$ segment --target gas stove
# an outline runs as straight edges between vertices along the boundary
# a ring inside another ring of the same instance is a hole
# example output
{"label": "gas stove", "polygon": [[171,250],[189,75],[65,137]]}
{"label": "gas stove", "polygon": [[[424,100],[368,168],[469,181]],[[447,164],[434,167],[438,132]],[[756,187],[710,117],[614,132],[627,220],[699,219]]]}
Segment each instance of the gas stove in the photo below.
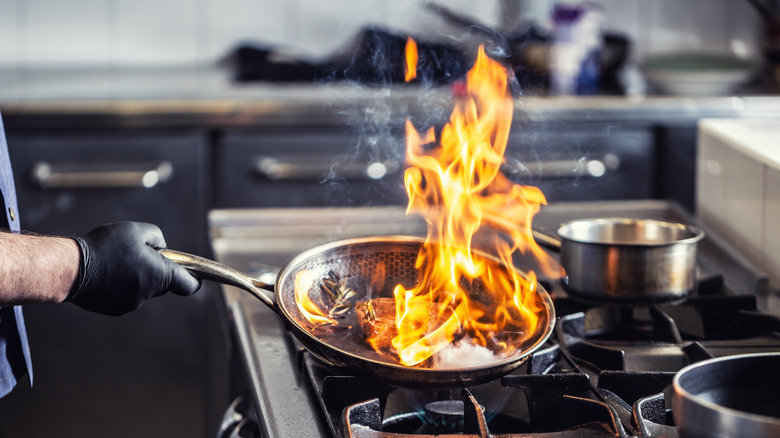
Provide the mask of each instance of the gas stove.
{"label": "gas stove", "polygon": [[[246,293],[227,286],[223,289],[241,371],[236,386],[237,397],[226,413],[221,436],[266,436],[417,437],[421,436],[514,437],[678,437],[673,418],[669,388],[675,373],[685,366],[704,359],[753,352],[780,351],[780,306],[776,294],[770,292],[767,275],[715,234],[704,228],[708,236],[700,243],[697,259],[698,288],[682,302],[648,305],[623,305],[588,303],[569,297],[557,281],[542,279],[541,283],[552,295],[558,319],[552,338],[518,369],[494,381],[471,387],[441,390],[394,387],[332,369],[307,352],[285,331],[277,315]],[[367,208],[248,210],[216,210],[209,215],[212,243],[216,259],[272,283],[277,269],[296,253],[321,243],[347,237],[388,234],[425,235],[425,223],[406,216],[400,207]],[[543,208],[534,221],[534,227],[551,235],[563,221],[591,217],[627,217],[661,219],[697,225],[696,220],[678,206],[664,201],[610,201],[554,204]]]}

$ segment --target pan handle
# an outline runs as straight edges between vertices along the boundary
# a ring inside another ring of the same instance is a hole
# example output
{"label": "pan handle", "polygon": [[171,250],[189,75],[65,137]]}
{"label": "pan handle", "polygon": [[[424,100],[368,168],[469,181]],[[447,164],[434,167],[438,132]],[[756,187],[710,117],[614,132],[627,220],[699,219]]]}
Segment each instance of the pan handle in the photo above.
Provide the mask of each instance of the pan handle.
{"label": "pan handle", "polygon": [[223,284],[235,286],[248,292],[260,300],[275,312],[279,312],[278,306],[273,295],[273,285],[267,284],[249,276],[233,268],[209,259],[195,255],[178,251],[167,249],[163,249],[158,251],[164,256],[189,270],[201,279],[215,281]]}
{"label": "pan handle", "polygon": [[561,241],[536,230],[532,230],[532,234],[535,241],[540,245],[552,250],[556,251],[560,251],[561,247]]}

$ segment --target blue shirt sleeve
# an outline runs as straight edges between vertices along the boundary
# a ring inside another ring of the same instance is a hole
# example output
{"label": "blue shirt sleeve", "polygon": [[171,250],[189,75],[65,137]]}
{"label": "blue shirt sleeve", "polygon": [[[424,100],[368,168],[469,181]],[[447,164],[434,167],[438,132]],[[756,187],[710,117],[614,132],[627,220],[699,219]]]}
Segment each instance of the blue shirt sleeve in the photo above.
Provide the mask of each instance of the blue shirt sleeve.
{"label": "blue shirt sleeve", "polygon": [[[29,378],[30,385],[32,385],[33,377],[31,357],[22,310],[20,306],[0,308],[0,398],[10,392],[26,373]],[[2,198],[5,214],[0,216],[0,225],[6,225],[13,232],[20,232],[19,214],[18,214],[14,181],[2,119],[0,114],[0,194]]]}

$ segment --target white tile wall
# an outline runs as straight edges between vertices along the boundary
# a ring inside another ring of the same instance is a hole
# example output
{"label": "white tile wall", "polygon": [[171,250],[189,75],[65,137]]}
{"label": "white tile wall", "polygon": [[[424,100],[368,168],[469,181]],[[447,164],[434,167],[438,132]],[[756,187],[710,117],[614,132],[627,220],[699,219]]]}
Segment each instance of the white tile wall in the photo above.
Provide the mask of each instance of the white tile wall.
{"label": "white tile wall", "polygon": [[209,60],[218,58],[226,53],[235,45],[247,41],[267,42],[274,44],[294,41],[297,36],[297,28],[292,19],[294,13],[298,8],[296,0],[283,1],[265,0],[228,0],[220,1],[206,0],[206,29],[202,29],[206,41],[204,57]]}
{"label": "white tile wall", "polygon": [[[724,39],[724,28],[727,23],[726,18],[729,12],[727,6],[730,0],[692,0],[687,1],[665,0],[655,0],[649,14],[650,26],[649,45],[647,49],[649,53],[661,53],[667,51],[690,51],[701,48],[705,51],[716,51],[720,48],[725,48]],[[697,32],[691,32],[692,29],[701,29]],[[708,23],[708,26],[702,26],[701,23]],[[669,13],[673,8],[676,13]]]}
{"label": "white tile wall", "polygon": [[17,24],[20,21],[18,16],[19,12],[17,9],[15,0],[0,0],[0,64],[8,64],[12,65],[16,63],[19,57],[19,41],[20,35]]}
{"label": "white tile wall", "polygon": [[[25,67],[60,65],[84,65],[108,68],[153,65],[188,65],[214,61],[239,42],[250,41],[287,44],[313,56],[326,56],[339,47],[365,23],[374,23],[418,33],[436,33],[442,26],[417,0],[339,0],[329,1],[305,0],[0,0],[0,66]],[[625,32],[633,38],[637,57],[677,49],[704,49],[721,52],[736,49],[755,53],[759,46],[759,18],[745,0],[600,0],[607,12],[607,28]],[[456,0],[441,3],[493,25],[500,24],[500,0],[482,1]],[[553,0],[527,0],[525,12],[543,23]]]}
{"label": "white tile wall", "polygon": [[111,51],[107,54],[112,65],[141,65],[145,64],[160,65],[176,65],[192,63],[204,56],[203,40],[200,31],[208,32],[199,18],[197,6],[205,7],[207,2],[200,0],[92,0],[107,2],[112,10],[110,36],[112,43]]}
{"label": "white tile wall", "polygon": [[30,0],[16,2],[19,20],[17,32],[21,33],[19,37],[19,55],[24,66],[41,62],[59,65],[71,63],[105,65],[109,51],[107,35],[108,31],[107,15],[108,3],[104,0],[81,0],[77,3],[71,1]]}

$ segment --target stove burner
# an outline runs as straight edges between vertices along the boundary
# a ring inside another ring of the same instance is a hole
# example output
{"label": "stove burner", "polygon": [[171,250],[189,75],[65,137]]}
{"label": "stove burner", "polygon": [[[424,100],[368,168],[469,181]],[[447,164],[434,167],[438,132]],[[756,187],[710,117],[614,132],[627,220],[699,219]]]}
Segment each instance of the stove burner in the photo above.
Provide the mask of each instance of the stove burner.
{"label": "stove burner", "polygon": [[[332,422],[331,427],[343,436],[382,436],[388,432],[400,437],[434,436],[442,434],[462,434],[469,438],[503,434],[510,436],[532,436],[535,432],[551,438],[575,436],[650,437],[675,436],[676,432],[665,394],[676,371],[688,364],[706,358],[749,351],[780,351],[780,318],[756,311],[756,297],[748,296],[692,297],[681,304],[649,307],[585,306],[560,297],[555,300],[561,312],[554,339],[540,349],[518,370],[499,381],[463,390],[461,398],[455,391],[428,391],[394,388],[348,376],[332,376],[329,368],[307,354],[305,361],[309,375],[321,395],[322,406]],[[495,397],[505,397],[505,402],[497,403]],[[498,395],[499,389],[510,395]]]}
{"label": "stove burner", "polygon": [[436,428],[441,430],[441,432],[452,432],[461,430],[463,426],[464,408],[464,404],[462,400],[443,400],[429,403],[425,405],[425,418]]}
{"label": "stove burner", "polygon": [[[349,406],[344,410],[342,436],[349,437],[355,436],[368,437],[386,437],[389,433],[396,437],[433,437],[445,433],[457,434],[466,438],[488,438],[497,434],[508,437],[530,436],[527,433],[540,430],[535,428],[531,431],[525,423],[519,422],[509,425],[512,431],[506,433],[502,430],[497,430],[486,419],[484,411],[476,398],[468,389],[464,389],[460,403],[445,403],[445,410],[463,408],[463,423],[461,427],[447,432],[435,431],[406,431],[388,430],[381,421],[381,405],[378,398]],[[617,421],[617,417],[610,407],[604,403],[587,399],[567,395],[562,397],[555,408],[559,420],[556,425],[563,426],[564,430],[552,428],[543,435],[548,438],[590,437],[594,438],[624,436],[629,436],[624,429]],[[516,383],[509,381],[510,385]]]}

